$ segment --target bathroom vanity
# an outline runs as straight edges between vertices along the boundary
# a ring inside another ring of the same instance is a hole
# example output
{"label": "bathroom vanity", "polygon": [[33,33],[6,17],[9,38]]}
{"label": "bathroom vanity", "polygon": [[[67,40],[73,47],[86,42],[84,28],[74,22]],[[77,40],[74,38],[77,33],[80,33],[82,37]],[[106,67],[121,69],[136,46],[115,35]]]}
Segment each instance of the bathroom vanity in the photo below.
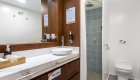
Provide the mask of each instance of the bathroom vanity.
{"label": "bathroom vanity", "polygon": [[19,65],[6,68],[2,69],[0,69],[0,80],[80,80],[80,68],[79,51],[79,47],[69,47],[73,50],[71,54],[63,56],[54,55],[50,50],[57,47],[52,47],[50,48],[37,49],[24,51],[13,52],[14,55],[21,55],[26,57],[26,63]]}

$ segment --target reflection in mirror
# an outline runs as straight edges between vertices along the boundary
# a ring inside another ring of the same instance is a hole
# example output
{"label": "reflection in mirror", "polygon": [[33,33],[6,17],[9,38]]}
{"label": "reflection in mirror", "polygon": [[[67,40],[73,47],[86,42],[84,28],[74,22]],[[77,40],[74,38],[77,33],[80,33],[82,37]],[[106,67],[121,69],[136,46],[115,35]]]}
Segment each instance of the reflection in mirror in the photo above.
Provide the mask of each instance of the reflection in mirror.
{"label": "reflection in mirror", "polygon": [[0,44],[15,43],[29,43],[40,42],[42,38],[42,30],[41,13],[41,0],[0,0]]}

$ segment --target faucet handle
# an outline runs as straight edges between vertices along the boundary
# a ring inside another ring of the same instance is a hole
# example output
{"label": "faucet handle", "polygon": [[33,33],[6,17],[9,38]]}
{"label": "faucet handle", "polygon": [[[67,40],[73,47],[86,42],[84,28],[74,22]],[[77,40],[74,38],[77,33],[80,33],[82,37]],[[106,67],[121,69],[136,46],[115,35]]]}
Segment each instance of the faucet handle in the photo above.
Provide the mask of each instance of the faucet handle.
{"label": "faucet handle", "polygon": [[62,36],[61,39],[62,40],[64,41],[64,36]]}
{"label": "faucet handle", "polygon": [[61,39],[62,43],[62,47],[64,47],[64,36],[62,36]]}

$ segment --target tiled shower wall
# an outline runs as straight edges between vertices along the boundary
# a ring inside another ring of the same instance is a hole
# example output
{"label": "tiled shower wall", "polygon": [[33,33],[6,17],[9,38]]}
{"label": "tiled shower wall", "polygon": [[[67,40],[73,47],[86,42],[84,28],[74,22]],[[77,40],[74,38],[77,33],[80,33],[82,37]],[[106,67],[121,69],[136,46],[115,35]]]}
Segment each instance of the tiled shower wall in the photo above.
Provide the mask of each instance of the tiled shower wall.
{"label": "tiled shower wall", "polygon": [[102,71],[102,28],[101,30],[102,26],[101,28],[102,24],[102,9],[100,6],[100,8],[89,10],[86,11],[86,19],[87,23],[86,25],[87,29],[86,27],[87,33],[86,33],[87,35],[87,63],[88,71],[92,71],[101,73]]}

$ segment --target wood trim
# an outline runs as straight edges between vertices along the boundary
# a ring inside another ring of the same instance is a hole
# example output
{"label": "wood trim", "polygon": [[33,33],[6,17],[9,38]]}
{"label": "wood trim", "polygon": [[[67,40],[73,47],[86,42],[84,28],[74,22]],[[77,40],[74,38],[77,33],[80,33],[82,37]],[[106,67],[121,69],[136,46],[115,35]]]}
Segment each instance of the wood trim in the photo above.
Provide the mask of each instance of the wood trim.
{"label": "wood trim", "polygon": [[[28,50],[35,49],[44,48],[51,47],[58,46],[58,43],[56,42],[51,42],[47,43],[35,43],[21,44],[12,44],[10,47],[12,51],[19,51]],[[5,51],[6,47],[5,45],[0,45],[0,53],[3,53]]]}

